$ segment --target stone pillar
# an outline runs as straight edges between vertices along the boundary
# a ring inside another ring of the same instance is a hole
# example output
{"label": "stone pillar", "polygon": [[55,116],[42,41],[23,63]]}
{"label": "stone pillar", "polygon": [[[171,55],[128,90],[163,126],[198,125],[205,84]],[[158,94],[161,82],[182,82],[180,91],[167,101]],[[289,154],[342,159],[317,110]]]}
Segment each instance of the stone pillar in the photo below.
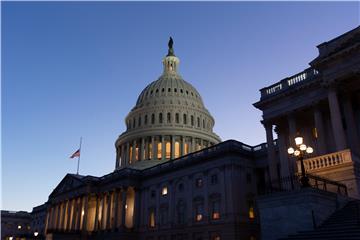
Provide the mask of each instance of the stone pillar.
{"label": "stone pillar", "polygon": [[[296,121],[294,114],[290,114],[287,119],[288,119],[289,136],[289,146],[295,147],[295,140],[294,140],[297,134],[297,130]],[[289,168],[291,173],[293,173],[297,172],[297,165],[296,161],[290,161]]]}
{"label": "stone pillar", "polygon": [[336,90],[332,87],[328,89],[328,98],[331,117],[332,129],[333,131],[336,148],[337,152],[346,148],[346,142],[345,135],[342,122],[340,108],[339,104]]}
{"label": "stone pillar", "polygon": [[143,138],[141,138],[141,144],[139,158],[140,161],[145,159],[144,156],[145,143],[145,139]]}
{"label": "stone pillar", "polygon": [[344,98],[343,104],[345,120],[346,121],[347,131],[346,131],[350,140],[349,142],[349,146],[353,152],[357,153],[358,155],[360,152],[360,145],[359,140],[358,131],[355,120],[351,98],[347,93]]}
{"label": "stone pillar", "polygon": [[161,159],[164,160],[166,159],[166,147],[165,140],[165,136],[161,136],[161,141],[162,147],[161,151],[162,149],[161,155],[162,155]]}
{"label": "stone pillar", "polygon": [[99,207],[99,196],[97,195],[95,195],[96,199],[96,204],[95,215],[94,222],[95,220],[94,225],[94,231],[97,231],[99,227],[98,224]]}
{"label": "stone pillar", "polygon": [[121,145],[121,167],[124,167],[126,164],[125,155],[126,157],[125,146],[124,145],[125,144]]}
{"label": "stone pillar", "polygon": [[136,149],[136,140],[133,140],[132,155],[132,163],[133,165],[136,161],[136,154],[138,153]]}
{"label": "stone pillar", "polygon": [[172,135],[171,138],[171,159],[174,159],[175,157],[175,136]]}
{"label": "stone pillar", "polygon": [[77,225],[77,229],[80,230],[81,230],[81,223],[82,209],[83,201],[82,197],[79,197],[79,201],[80,199],[78,206],[78,212]]}
{"label": "stone pillar", "polygon": [[317,134],[317,153],[320,155],[326,154],[326,141],[325,137],[324,124],[323,120],[322,113],[318,105],[317,104],[314,108],[314,118],[315,126]]}
{"label": "stone pillar", "polygon": [[116,146],[116,162],[115,169],[118,169],[120,165],[120,160],[121,156],[120,147],[118,146]]}
{"label": "stone pillar", "polygon": [[181,139],[181,156],[184,156],[185,154],[185,141],[186,137],[184,136],[182,136]]}
{"label": "stone pillar", "polygon": [[140,189],[136,188],[134,188],[135,193],[134,206],[133,221],[133,225],[134,229],[138,229],[138,228],[140,224],[140,215],[141,211],[140,210],[141,204],[140,200],[141,196],[141,192]]}
{"label": "stone pillar", "polygon": [[268,157],[269,169],[270,179],[271,181],[275,181],[278,179],[277,170],[277,165],[276,160],[275,149],[273,141],[273,125],[270,123],[265,123],[266,134],[267,142],[267,149]]}
{"label": "stone pillar", "polygon": [[105,216],[105,207],[106,197],[106,193],[103,193],[102,196],[102,211],[100,223],[101,229],[102,230],[106,229],[106,219],[104,218]]}
{"label": "stone pillar", "polygon": [[119,194],[119,190],[117,189],[116,189],[114,191],[114,206],[113,210],[114,222],[112,224],[112,230],[115,230],[117,228],[118,222],[118,203],[119,197],[118,199]]}
{"label": "stone pillar", "polygon": [[84,212],[82,224],[82,231],[85,232],[87,231],[87,223],[88,213],[88,209],[89,195],[86,195],[84,198]]}
{"label": "stone pillar", "polygon": [[71,230],[75,230],[76,216],[77,207],[76,198],[73,198],[72,203],[72,209],[71,224]]}
{"label": "stone pillar", "polygon": [[122,193],[122,219],[121,223],[124,228],[127,226],[125,225],[126,219],[126,199],[127,191],[127,187],[123,187],[122,190],[121,195]]}
{"label": "stone pillar", "polygon": [[191,152],[195,152],[195,139],[193,136],[191,139]]}
{"label": "stone pillar", "polygon": [[145,160],[149,160],[150,159],[149,152],[149,141],[148,137],[146,137],[145,142],[145,154],[144,158]]}
{"label": "stone pillar", "polygon": [[107,211],[106,222],[105,229],[109,229],[111,228],[110,223],[111,205],[111,192],[108,192],[107,195]]}
{"label": "stone pillar", "polygon": [[287,150],[286,144],[285,129],[284,129],[279,126],[278,125],[275,129],[276,133],[277,131],[278,139],[278,143],[280,162],[280,173],[282,178],[284,178],[288,177],[293,174],[294,174],[294,172],[290,172],[289,160]]}
{"label": "stone pillar", "polygon": [[126,144],[126,165],[125,163],[126,166],[129,165],[130,161],[131,161],[130,150],[130,144],[128,141]]}
{"label": "stone pillar", "polygon": [[156,160],[157,158],[157,141],[153,135],[152,137],[152,160]]}

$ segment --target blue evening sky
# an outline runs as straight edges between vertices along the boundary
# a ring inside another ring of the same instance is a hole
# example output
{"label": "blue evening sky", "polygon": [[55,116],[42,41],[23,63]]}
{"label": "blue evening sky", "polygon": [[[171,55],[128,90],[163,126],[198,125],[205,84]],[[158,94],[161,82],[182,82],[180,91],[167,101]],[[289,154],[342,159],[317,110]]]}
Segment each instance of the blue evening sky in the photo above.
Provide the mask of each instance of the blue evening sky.
{"label": "blue evening sky", "polygon": [[2,205],[1,209],[27,210],[46,201],[50,193],[67,173],[76,172],[76,161],[68,158],[78,148],[80,136],[83,136],[83,148],[79,173],[100,176],[114,171],[115,161],[114,143],[119,134],[125,130],[124,118],[134,105],[138,95],[146,85],[158,78],[162,72],[161,60],[167,54],[167,43],[169,36],[173,36],[175,52],[180,59],[180,74],[197,88],[216,122],[214,130],[223,140],[234,139],[254,146],[265,141],[265,132],[260,122],[262,113],[251,105],[260,98],[259,89],[305,69],[310,61],[317,56],[316,45],[333,38],[359,25],[359,2],[342,3],[330,2],[211,2],[155,3],[133,2],[56,2],[51,3],[41,2],[2,2]]}

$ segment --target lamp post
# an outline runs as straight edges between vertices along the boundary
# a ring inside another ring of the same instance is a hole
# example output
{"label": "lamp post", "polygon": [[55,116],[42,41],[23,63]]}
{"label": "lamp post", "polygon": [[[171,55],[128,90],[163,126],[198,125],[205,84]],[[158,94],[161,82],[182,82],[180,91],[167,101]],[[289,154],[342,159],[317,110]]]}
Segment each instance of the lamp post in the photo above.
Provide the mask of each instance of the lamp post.
{"label": "lamp post", "polygon": [[309,146],[306,146],[303,142],[303,137],[299,136],[298,136],[294,138],[296,146],[295,148],[291,147],[288,148],[288,154],[290,155],[294,155],[301,163],[301,176],[300,180],[302,188],[306,187],[310,187],[309,180],[305,173],[305,169],[303,159],[304,161],[304,157],[306,154],[310,154],[313,152],[313,148]]}

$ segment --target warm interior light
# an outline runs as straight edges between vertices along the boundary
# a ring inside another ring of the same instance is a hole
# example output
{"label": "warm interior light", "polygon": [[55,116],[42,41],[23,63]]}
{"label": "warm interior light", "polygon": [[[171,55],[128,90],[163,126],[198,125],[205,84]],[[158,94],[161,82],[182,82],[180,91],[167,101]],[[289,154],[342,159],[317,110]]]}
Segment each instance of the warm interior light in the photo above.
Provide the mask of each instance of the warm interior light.
{"label": "warm interior light", "polygon": [[167,187],[166,186],[162,188],[162,194],[163,196],[167,195],[168,191]]}
{"label": "warm interior light", "polygon": [[307,147],[306,150],[306,152],[310,154],[313,153],[313,148],[311,147]]}
{"label": "warm interior light", "polygon": [[82,217],[84,215],[84,211],[83,209],[81,215],[82,213]]}
{"label": "warm interior light", "polygon": [[294,151],[294,148],[290,147],[289,149],[288,147],[288,154],[290,154],[290,155],[294,153],[295,149]]}
{"label": "warm interior light", "polygon": [[299,148],[300,148],[301,151],[305,151],[307,147],[305,144],[301,144]]}
{"label": "warm interior light", "polygon": [[129,208],[128,207],[126,203],[125,205],[125,209]]}
{"label": "warm interior light", "polygon": [[17,228],[20,229],[23,227],[20,225],[19,224]]}
{"label": "warm interior light", "polygon": [[295,156],[299,156],[300,155],[300,151],[299,150],[295,150],[294,153]]}
{"label": "warm interior light", "polygon": [[10,238],[9,236],[9,240],[13,240],[13,239],[12,235]]}
{"label": "warm interior light", "polygon": [[34,235],[35,237],[38,236],[38,232],[34,232]]}
{"label": "warm interior light", "polygon": [[303,138],[299,136],[300,137],[296,137],[295,140],[296,145],[301,145],[303,142]]}

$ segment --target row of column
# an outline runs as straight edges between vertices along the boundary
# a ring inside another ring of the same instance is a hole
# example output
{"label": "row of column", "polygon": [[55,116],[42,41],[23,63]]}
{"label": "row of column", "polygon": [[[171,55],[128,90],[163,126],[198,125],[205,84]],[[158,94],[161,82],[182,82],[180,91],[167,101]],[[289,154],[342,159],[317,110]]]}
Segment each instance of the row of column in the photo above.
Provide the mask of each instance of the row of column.
{"label": "row of column", "polygon": [[[280,177],[286,177],[297,171],[295,161],[289,161],[287,154],[287,146],[294,146],[294,139],[297,133],[297,126],[295,117],[293,114],[287,116],[287,126],[277,124],[276,131],[278,135],[278,142],[280,166],[280,174],[278,172],[273,135],[273,124],[268,122],[264,122],[264,126],[266,130],[267,143],[268,147],[269,172],[271,181],[277,179]],[[360,142],[354,114],[350,96],[347,95],[342,98],[342,103],[345,121],[347,128],[347,132],[349,139],[349,145],[346,141],[346,134],[343,126],[339,100],[335,88],[329,88],[328,93],[328,101],[331,119],[331,132],[332,130],[335,146],[335,150],[340,151],[349,147],[355,152],[359,151]],[[329,150],[327,146],[326,139],[327,135],[322,112],[319,105],[317,103],[313,108],[313,118],[317,136],[316,145],[314,146],[316,154],[321,155],[328,153]],[[303,135],[306,133],[301,133],[299,134]]]}
{"label": "row of column", "polygon": [[47,215],[46,230],[72,231],[89,231],[112,230],[121,227],[132,228],[134,225],[134,215],[140,207],[135,205],[138,201],[140,192],[131,187],[123,187],[121,188],[95,195],[87,195],[63,201],[51,207],[48,211]]}
{"label": "row of column", "polygon": [[192,152],[194,152],[213,145],[213,143],[199,138],[183,136],[154,136],[137,139],[134,140],[121,145],[117,147],[117,155],[116,168],[134,163],[137,161],[148,160],[157,160],[174,159]]}

